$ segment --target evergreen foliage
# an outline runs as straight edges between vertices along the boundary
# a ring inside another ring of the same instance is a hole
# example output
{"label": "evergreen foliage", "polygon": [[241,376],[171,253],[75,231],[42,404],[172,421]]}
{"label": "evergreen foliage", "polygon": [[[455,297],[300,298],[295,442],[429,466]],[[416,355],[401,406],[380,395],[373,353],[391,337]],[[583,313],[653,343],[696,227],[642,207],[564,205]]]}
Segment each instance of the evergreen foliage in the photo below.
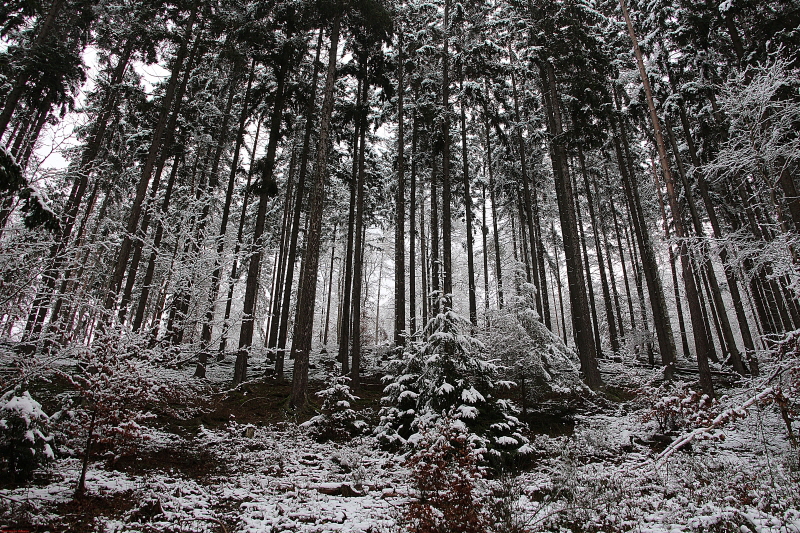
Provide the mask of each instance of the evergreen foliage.
{"label": "evergreen foliage", "polygon": [[424,333],[427,339],[414,347],[392,363],[391,373],[384,378],[386,384],[380,425],[377,430],[380,441],[387,447],[419,446],[421,434],[426,425],[434,424],[440,417],[449,417],[461,421],[469,431],[474,444],[484,455],[484,459],[496,467],[512,463],[516,455],[529,453],[528,439],[521,434],[524,426],[515,415],[517,411],[512,402],[503,397],[514,384],[500,378],[501,367],[494,361],[487,358],[484,345],[471,334],[471,323],[448,308],[429,321]]}
{"label": "evergreen foliage", "polygon": [[352,394],[349,384],[351,378],[344,376],[332,375],[328,381],[328,387],[318,392],[317,396],[322,399],[321,413],[301,425],[307,428],[312,437],[321,442],[330,440],[339,441],[346,441],[362,433],[366,426],[365,422],[357,418],[357,414],[353,409],[353,403],[360,398]]}
{"label": "evergreen foliage", "polygon": [[35,470],[54,459],[53,438],[49,433],[51,419],[42,411],[41,405],[26,391],[11,390],[0,399],[0,455],[3,470],[12,482],[27,482]]}

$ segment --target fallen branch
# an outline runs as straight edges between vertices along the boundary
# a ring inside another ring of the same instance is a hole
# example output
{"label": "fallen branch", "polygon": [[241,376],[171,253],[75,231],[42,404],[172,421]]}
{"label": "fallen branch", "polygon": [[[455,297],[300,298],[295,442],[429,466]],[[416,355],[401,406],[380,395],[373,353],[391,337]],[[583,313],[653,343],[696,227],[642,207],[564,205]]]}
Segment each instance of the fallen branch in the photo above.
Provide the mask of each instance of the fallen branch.
{"label": "fallen branch", "polygon": [[707,426],[696,429],[682,436],[671,444],[656,457],[656,464],[665,460],[677,451],[694,440],[701,436],[709,433],[713,430],[736,418],[744,418],[747,414],[746,409],[757,403],[762,401],[768,396],[775,392],[774,387],[769,387],[750,398],[740,406],[727,409],[721,413]]}

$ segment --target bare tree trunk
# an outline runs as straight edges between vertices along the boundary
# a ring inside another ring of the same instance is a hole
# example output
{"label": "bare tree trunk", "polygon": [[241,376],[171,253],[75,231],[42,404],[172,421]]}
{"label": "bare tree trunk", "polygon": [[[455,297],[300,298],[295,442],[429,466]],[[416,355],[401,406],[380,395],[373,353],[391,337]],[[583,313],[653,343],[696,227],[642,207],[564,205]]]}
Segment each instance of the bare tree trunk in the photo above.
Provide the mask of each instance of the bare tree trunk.
{"label": "bare tree trunk", "polygon": [[498,218],[496,196],[496,187],[493,170],[491,144],[491,135],[488,118],[489,117],[485,117],[486,141],[487,165],[487,169],[489,176],[489,185],[492,215],[493,233],[495,253],[495,269],[496,275],[498,308],[503,310],[504,302],[502,274],[501,257],[498,227]]}
{"label": "bare tree trunk", "polygon": [[224,359],[227,346],[227,339],[229,332],[230,326],[229,322],[232,308],[233,296],[236,281],[239,276],[239,256],[241,245],[243,241],[244,226],[250,198],[251,181],[255,168],[256,154],[263,116],[260,116],[257,122],[250,162],[247,175],[246,184],[244,191],[240,218],[239,222],[236,242],[233,254],[234,258],[228,282],[228,288],[225,311],[223,319],[223,329],[221,336],[218,356],[218,360]]}
{"label": "bare tree trunk", "polygon": [[358,164],[358,176],[356,187],[355,237],[354,250],[354,259],[352,297],[352,336],[351,359],[352,363],[350,376],[351,380],[351,386],[355,392],[360,389],[360,378],[362,347],[362,313],[363,265],[365,249],[365,234],[366,226],[364,222],[365,154],[366,135],[370,88],[368,77],[368,54],[365,49],[361,62],[361,76],[363,87],[362,108],[358,110],[360,114],[360,134]]}
{"label": "bare tree trunk", "polygon": [[[197,15],[198,5],[194,4],[188,21],[186,30],[178,51],[162,104],[159,118],[155,127],[148,155],[143,168],[129,215],[123,241],[116,259],[113,273],[105,302],[105,309],[113,309],[125,272],[133,243],[132,237],[136,232],[141,214],[145,195],[147,191],[158,154],[162,147],[162,141],[166,130],[168,117],[176,91],[178,82],[188,51],[188,46]],[[195,41],[192,51],[193,55],[199,43],[199,36]]]}
{"label": "bare tree trunk", "polygon": [[416,226],[417,192],[416,177],[417,166],[416,162],[418,137],[417,120],[416,110],[413,115],[412,138],[411,166],[409,208],[409,226],[410,230],[409,241],[409,333],[412,339],[416,338],[417,325],[416,294],[416,271],[417,267],[416,256],[416,245],[417,233]]}
{"label": "bare tree trunk", "polygon": [[[619,0],[632,42],[650,113],[654,135],[661,165],[666,184],[667,194],[672,212],[676,235],[680,238],[685,239],[686,235],[683,227],[673,179],[659,121],[654,104],[652,93],[641,50],[624,0]],[[684,281],[691,319],[700,378],[700,385],[704,392],[710,396],[714,397],[714,390],[708,363],[708,356],[709,346],[705,335],[697,289],[694,281],[693,270],[689,257],[687,244],[684,239],[680,244],[680,254]]]}
{"label": "bare tree trunk", "polygon": [[452,294],[453,290],[452,277],[452,231],[450,158],[451,154],[450,123],[450,113],[449,48],[450,30],[449,32],[451,0],[445,0],[444,5],[442,83],[442,105],[443,109],[442,132],[442,213],[441,217],[442,241],[443,300],[447,308],[452,307]]}
{"label": "bare tree trunk", "polygon": [[322,342],[323,346],[327,346],[330,320],[331,303],[332,297],[333,275],[336,246],[336,234],[337,226],[334,224],[331,248],[331,257],[328,274],[328,291],[325,315],[326,318]]}
{"label": "bare tree trunk", "polygon": [[487,224],[486,207],[487,199],[486,190],[487,186],[484,182],[482,189],[482,222],[481,226],[482,242],[483,269],[484,287],[484,309],[486,324],[487,328],[489,324],[489,310],[490,312],[489,295],[490,291],[489,284],[489,279],[488,236],[489,230]]}
{"label": "bare tree trunk", "polygon": [[[357,117],[354,121],[354,130],[350,194],[345,262],[342,311],[340,319],[341,328],[338,358],[342,366],[342,375],[348,375],[350,371],[350,343],[352,330],[351,326],[352,318],[352,283],[355,235],[355,220],[357,177],[358,172],[359,136],[361,125],[360,121]],[[363,80],[358,80],[356,103],[356,109],[360,109],[362,94]]]}
{"label": "bare tree trunk", "polygon": [[427,242],[425,231],[425,213],[424,188],[421,200],[420,217],[420,233],[419,237],[420,241],[421,272],[422,296],[421,302],[422,320],[422,329],[424,329],[428,322],[430,314],[429,313],[429,276],[430,270],[428,257]]}
{"label": "bare tree trunk", "polygon": [[[473,221],[471,187],[469,176],[469,154],[467,146],[466,115],[465,106],[462,99],[460,106],[460,118],[462,149],[462,160],[463,166],[462,174],[464,190],[466,237],[468,281],[469,318],[472,326],[477,326],[477,311],[474,254],[473,231]],[[463,91],[463,69],[459,68],[461,90]]]}
{"label": "bare tree trunk", "polygon": [[329,137],[334,95],[334,88],[336,76],[336,65],[341,19],[341,13],[335,14],[330,35],[329,56],[319,132],[319,139],[316,160],[314,189],[309,199],[309,227],[306,239],[306,252],[300,276],[300,292],[298,297],[292,349],[294,360],[293,384],[290,405],[295,408],[305,405],[307,398],[309,356],[311,347],[320,244],[322,215],[325,189],[325,178],[327,174],[327,161],[330,142]]}
{"label": "bare tree trunk", "polygon": [[[216,304],[222,272],[222,255],[224,251],[225,240],[235,186],[240,152],[242,146],[247,120],[250,113],[249,104],[256,63],[254,58],[251,63],[249,76],[244,96],[235,142],[219,230],[217,239],[215,265],[211,278],[205,314],[202,327],[200,345],[198,351],[198,362],[194,376],[200,378],[205,377],[205,365],[207,364],[208,352],[212,339],[213,323],[216,312]],[[232,100],[229,100],[223,121],[220,144],[220,152],[226,141],[228,121]],[[212,195],[218,183],[218,157],[215,153],[215,163],[212,168],[212,175],[213,183],[210,183],[209,191]],[[208,203],[203,212],[203,226],[208,216]]]}
{"label": "bare tree trunk", "polygon": [[602,340],[601,342],[593,280],[590,267],[587,249],[586,239],[580,204],[580,199],[577,193],[577,178],[574,178],[573,185],[573,191],[575,191],[575,210],[579,232],[583,263],[586,276],[586,285],[588,292],[589,309],[591,313],[591,322],[596,352],[598,356],[602,356]]}
{"label": "bare tree trunk", "polygon": [[606,274],[602,248],[600,242],[600,233],[601,233],[592,198],[592,193],[589,184],[584,155],[581,147],[579,145],[578,150],[579,161],[584,185],[584,189],[587,200],[591,225],[592,225],[594,236],[594,241],[601,280],[601,286],[609,331],[610,342],[613,353],[617,353],[620,349],[615,320],[608,281]]}
{"label": "bare tree trunk", "polygon": [[[296,188],[296,196],[292,220],[292,233],[290,239],[284,287],[282,289],[282,301],[280,305],[280,319],[275,368],[275,373],[278,380],[283,379],[285,360],[285,351],[288,334],[290,315],[291,289],[294,279],[294,271],[297,258],[297,249],[303,198],[305,194],[309,160],[316,105],[316,97],[318,78],[321,69],[319,59],[321,54],[323,39],[323,33],[321,29],[318,36],[312,78],[312,93],[309,97],[308,104],[306,108],[306,119],[301,156],[300,171]],[[298,297],[303,285],[299,284]],[[334,50],[333,55],[337,54]]]}
{"label": "bare tree trunk", "polygon": [[401,26],[398,31],[398,122],[397,145],[397,180],[396,203],[395,236],[395,278],[394,295],[395,303],[394,340],[395,346],[401,346],[405,343],[406,331],[405,310],[406,298],[405,277],[406,273],[405,262],[405,169],[404,150],[405,146],[404,131],[404,74],[405,66],[403,54],[403,30]]}
{"label": "bare tree trunk", "polygon": [[542,76],[549,129],[551,136],[550,144],[555,183],[556,196],[561,223],[567,269],[573,330],[584,380],[589,387],[597,390],[602,384],[597,361],[597,352],[591,340],[591,319],[585,290],[586,282],[580,262],[580,250],[577,224],[573,201],[574,196],[568,170],[566,152],[559,139],[563,134],[560,106],[561,104],[553,67],[550,63],[540,66],[540,72]]}
{"label": "bare tree trunk", "polygon": [[291,59],[291,52],[287,43],[282,52],[277,66],[276,79],[275,100],[271,119],[269,139],[266,153],[261,170],[260,183],[260,190],[254,192],[259,195],[259,200],[250,253],[243,305],[243,317],[240,331],[238,352],[234,369],[233,385],[235,386],[245,381],[247,374],[247,363],[253,340],[256,304],[258,292],[263,244],[262,240],[265,226],[268,197],[264,189],[273,178],[277,146],[280,139],[285,97],[285,84]]}

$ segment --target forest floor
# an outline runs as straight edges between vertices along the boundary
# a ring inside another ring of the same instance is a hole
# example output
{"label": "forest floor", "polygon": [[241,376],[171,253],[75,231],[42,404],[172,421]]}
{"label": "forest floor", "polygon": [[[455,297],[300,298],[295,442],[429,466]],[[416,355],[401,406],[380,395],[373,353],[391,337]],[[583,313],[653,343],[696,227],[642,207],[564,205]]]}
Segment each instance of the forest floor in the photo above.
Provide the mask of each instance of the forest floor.
{"label": "forest floor", "polygon": [[[343,443],[317,443],[297,424],[313,414],[313,409],[299,416],[285,408],[291,384],[263,376],[264,363],[251,366],[251,380],[233,390],[226,388],[232,369],[230,360],[211,366],[205,399],[186,417],[158,415],[125,454],[99,453],[88,467],[86,495],[78,500],[73,497],[82,464],[77,454],[62,453],[47,469],[36,473],[33,482],[22,487],[5,484],[0,487],[0,530],[40,532],[251,532],[402,532],[407,504],[415,495],[404,456],[379,450],[375,437],[368,434]],[[658,405],[643,400],[639,390],[619,385],[584,401],[565,416],[533,411],[525,415],[534,452],[526,470],[478,482],[478,492],[487,512],[494,516],[497,531],[602,531],[675,532],[679,531],[800,532],[800,473],[797,449],[790,445],[785,426],[774,406],[758,404],[718,434],[709,433],[660,461],[658,455],[676,437],[660,433]],[[380,359],[376,356],[368,367],[356,412],[373,428],[377,422],[382,386],[378,379]],[[741,404],[753,394],[746,382],[725,390],[730,404]],[[319,391],[329,362],[317,361],[312,374],[312,388]],[[190,381],[193,367],[177,371]]]}

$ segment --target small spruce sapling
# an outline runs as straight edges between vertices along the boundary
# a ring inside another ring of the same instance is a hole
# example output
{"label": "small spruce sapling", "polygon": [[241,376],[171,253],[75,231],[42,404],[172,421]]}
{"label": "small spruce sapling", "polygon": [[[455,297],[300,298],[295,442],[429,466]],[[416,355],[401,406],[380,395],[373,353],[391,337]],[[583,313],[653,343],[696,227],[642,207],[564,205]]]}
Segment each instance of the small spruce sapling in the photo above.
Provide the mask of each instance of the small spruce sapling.
{"label": "small spruce sapling", "polygon": [[312,437],[321,442],[330,440],[343,441],[354,437],[363,432],[366,425],[364,421],[358,420],[355,412],[352,408],[353,403],[358,400],[357,396],[353,395],[349,385],[350,378],[343,376],[332,375],[329,379],[329,386],[316,394],[323,400],[321,408],[322,412],[303,424],[302,427],[308,428]]}
{"label": "small spruce sapling", "polygon": [[429,321],[425,331],[427,340],[392,365],[393,374],[387,376],[378,436],[382,445],[398,447],[418,440],[421,420],[436,420],[443,413],[449,413],[467,426],[478,447],[485,450],[484,459],[497,468],[517,455],[529,453],[528,439],[521,434],[523,425],[515,416],[516,409],[509,400],[494,397],[498,390],[513,387],[513,383],[499,379],[501,367],[486,357],[484,344],[470,334],[471,326],[467,320],[443,306],[444,310]]}
{"label": "small spruce sapling", "polygon": [[0,463],[12,482],[23,482],[29,480],[36,468],[43,466],[55,457],[51,445],[53,438],[48,432],[50,419],[41,408],[40,404],[32,398],[29,392],[12,390],[5,394],[0,400]]}

